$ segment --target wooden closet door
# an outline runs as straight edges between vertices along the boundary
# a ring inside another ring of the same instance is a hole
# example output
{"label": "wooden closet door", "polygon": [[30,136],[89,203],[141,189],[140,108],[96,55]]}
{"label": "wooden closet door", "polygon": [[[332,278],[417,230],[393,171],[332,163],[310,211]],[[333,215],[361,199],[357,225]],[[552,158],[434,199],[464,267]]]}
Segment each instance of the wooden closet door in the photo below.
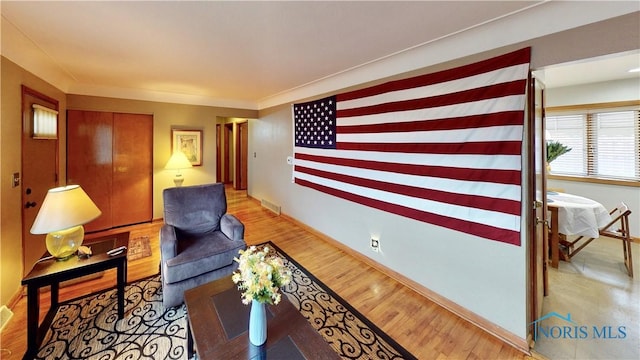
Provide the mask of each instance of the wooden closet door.
{"label": "wooden closet door", "polygon": [[115,113],[113,117],[113,175],[111,201],[113,227],[152,221],[152,201],[153,121],[153,115]]}
{"label": "wooden closet door", "polygon": [[104,112],[69,110],[67,114],[67,184],[79,184],[102,212],[101,216],[89,223],[84,225],[86,232],[101,230],[112,227],[111,197],[113,164],[112,157],[112,149],[113,135],[112,130],[113,114]]}

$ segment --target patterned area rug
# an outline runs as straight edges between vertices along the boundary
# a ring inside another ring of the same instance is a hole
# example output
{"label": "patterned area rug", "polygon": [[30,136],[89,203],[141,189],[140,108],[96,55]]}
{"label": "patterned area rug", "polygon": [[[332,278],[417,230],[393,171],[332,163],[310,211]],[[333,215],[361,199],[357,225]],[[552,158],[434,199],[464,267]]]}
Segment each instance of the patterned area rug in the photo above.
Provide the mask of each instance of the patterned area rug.
{"label": "patterned area rug", "polygon": [[160,276],[156,276],[135,282],[127,286],[125,292],[125,318],[118,320],[117,313],[117,290],[113,289],[64,303],[60,306],[38,352],[37,359],[98,359],[102,360],[119,359],[186,359],[186,311],[184,305],[166,310],[163,309]]}
{"label": "patterned area rug", "polygon": [[131,261],[146,257],[151,256],[151,252],[150,239],[148,236],[139,237],[129,240],[129,246],[127,254],[129,262]]}
{"label": "patterned area rug", "polygon": [[[60,307],[38,353],[38,359],[93,359],[97,360],[128,359],[183,359],[187,358],[186,343],[186,311],[184,305],[163,311],[160,275],[127,285],[125,316],[123,320],[117,320],[117,293],[114,289],[63,303]],[[300,311],[343,359],[416,359],[411,354],[382,331],[275,245],[268,242],[285,260],[285,264],[292,270],[293,280],[284,290],[288,298]]]}

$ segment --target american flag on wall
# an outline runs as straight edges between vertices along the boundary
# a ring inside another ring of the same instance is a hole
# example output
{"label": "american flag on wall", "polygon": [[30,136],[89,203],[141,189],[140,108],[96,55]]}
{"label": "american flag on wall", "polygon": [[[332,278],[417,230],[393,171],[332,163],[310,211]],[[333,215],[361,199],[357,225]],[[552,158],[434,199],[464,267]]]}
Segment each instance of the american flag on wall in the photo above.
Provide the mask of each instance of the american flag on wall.
{"label": "american flag on wall", "polygon": [[520,245],[522,144],[525,113],[526,87],[529,70],[530,47],[472,64],[435,73],[386,83],[309,102],[293,105],[295,165],[293,175],[295,183],[344,199],[385,211],[491,240]]}

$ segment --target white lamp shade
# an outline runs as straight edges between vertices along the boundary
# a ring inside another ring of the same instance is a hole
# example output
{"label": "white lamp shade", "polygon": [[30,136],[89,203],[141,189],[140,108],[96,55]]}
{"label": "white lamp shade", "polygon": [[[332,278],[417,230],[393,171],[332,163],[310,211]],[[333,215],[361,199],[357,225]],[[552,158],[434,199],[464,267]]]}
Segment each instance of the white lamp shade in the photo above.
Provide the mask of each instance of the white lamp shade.
{"label": "white lamp shade", "polygon": [[45,234],[58,231],[85,224],[95,219],[101,215],[101,212],[95,204],[86,193],[79,185],[69,185],[69,186],[54,188],[49,190],[37,215],[30,232],[33,234]]}
{"label": "white lamp shade", "polygon": [[177,170],[184,169],[192,167],[191,163],[185,154],[181,151],[175,151],[170,158],[165,166],[165,169],[172,170]]}

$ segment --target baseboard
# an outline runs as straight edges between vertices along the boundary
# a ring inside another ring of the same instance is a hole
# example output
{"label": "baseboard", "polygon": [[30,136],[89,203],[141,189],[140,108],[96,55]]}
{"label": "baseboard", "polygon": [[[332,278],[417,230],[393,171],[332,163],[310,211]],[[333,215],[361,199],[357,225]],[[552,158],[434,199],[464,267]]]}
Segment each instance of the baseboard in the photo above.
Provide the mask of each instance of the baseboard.
{"label": "baseboard", "polygon": [[338,241],[284,213],[281,213],[281,217],[297,225],[328,243],[374,268],[380,271],[391,278],[397,281],[463,319],[473,324],[484,331],[494,336],[500,340],[512,346],[527,355],[531,356],[529,344],[527,340],[519,337],[507,330],[442,296],[418,283],[395,271],[358,252]]}
{"label": "baseboard", "polygon": [[22,285],[10,299],[6,305],[9,309],[15,309],[20,299],[24,296],[26,296],[26,292],[21,291],[25,288]]}

